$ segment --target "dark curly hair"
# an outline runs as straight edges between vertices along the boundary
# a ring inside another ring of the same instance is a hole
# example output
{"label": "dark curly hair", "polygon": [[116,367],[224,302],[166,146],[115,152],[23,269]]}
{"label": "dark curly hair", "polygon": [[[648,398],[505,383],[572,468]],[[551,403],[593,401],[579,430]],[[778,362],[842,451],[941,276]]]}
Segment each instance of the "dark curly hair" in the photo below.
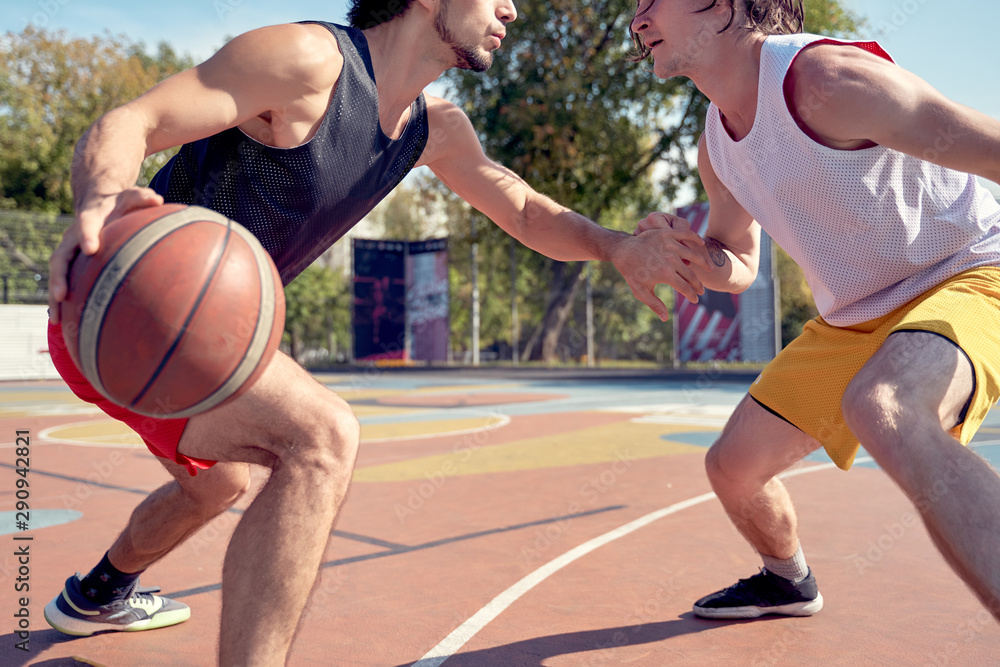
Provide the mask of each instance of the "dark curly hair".
{"label": "dark curly hair", "polygon": [[347,16],[351,26],[358,29],[367,29],[390,21],[406,12],[413,0],[352,0]]}
{"label": "dark curly hair", "polygon": [[[744,8],[745,20],[741,27],[749,31],[760,32],[768,35],[801,33],[804,28],[804,9],[802,0],[738,0]],[[645,59],[649,54],[649,48],[644,45],[640,36],[632,31],[630,26],[630,33],[636,49],[632,59],[637,61]],[[735,19],[737,0],[724,0],[730,10],[730,19],[720,32],[724,32],[732,26]],[[695,13],[707,12],[720,4],[720,0],[711,0],[710,4]]]}

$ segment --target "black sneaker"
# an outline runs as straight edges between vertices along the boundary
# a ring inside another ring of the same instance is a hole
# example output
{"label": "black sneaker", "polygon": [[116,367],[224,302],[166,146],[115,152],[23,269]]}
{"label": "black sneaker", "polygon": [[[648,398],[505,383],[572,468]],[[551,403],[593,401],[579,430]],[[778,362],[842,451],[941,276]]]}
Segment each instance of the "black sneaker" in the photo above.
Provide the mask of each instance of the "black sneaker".
{"label": "black sneaker", "polygon": [[103,605],[97,605],[88,600],[79,589],[82,576],[78,573],[68,579],[62,592],[44,607],[44,617],[52,627],[68,635],[87,636],[103,631],[139,631],[171,626],[187,620],[190,616],[190,608],[186,605],[171,599],[151,594],[160,589],[139,587],[137,581],[128,597]]}
{"label": "black sneaker", "polygon": [[735,619],[756,618],[769,613],[790,616],[809,616],[821,610],[824,603],[811,570],[805,580],[793,583],[762,568],[760,573],[747,579],[741,579],[737,584],[702,598],[694,604],[693,611],[698,616],[714,619]]}

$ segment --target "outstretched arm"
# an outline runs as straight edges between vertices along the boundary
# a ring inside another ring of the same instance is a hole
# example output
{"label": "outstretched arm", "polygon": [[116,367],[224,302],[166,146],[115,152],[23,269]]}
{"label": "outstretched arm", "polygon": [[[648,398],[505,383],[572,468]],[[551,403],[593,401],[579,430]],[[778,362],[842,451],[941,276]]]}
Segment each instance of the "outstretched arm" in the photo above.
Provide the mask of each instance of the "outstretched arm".
{"label": "outstretched arm", "polygon": [[[704,290],[690,266],[702,266],[707,272],[711,267],[707,251],[700,237],[691,232],[675,234],[673,253],[659,253],[651,244],[626,233],[609,230],[537,192],[513,172],[486,157],[468,117],[452,103],[428,96],[430,134],[428,144],[418,165],[427,165],[449,188],[507,232],[532,249],[559,261],[592,260],[611,261],[627,280],[634,294],[665,321],[667,308],[653,293],[655,285],[666,281],[661,277],[670,274],[673,285],[693,301]],[[662,266],[667,262],[673,267],[668,271]]]}

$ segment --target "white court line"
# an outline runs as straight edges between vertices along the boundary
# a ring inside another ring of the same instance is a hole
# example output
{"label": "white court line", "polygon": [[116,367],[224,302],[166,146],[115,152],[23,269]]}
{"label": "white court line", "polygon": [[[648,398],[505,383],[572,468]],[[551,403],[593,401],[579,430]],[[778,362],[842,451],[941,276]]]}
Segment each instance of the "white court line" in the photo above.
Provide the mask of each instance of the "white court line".
{"label": "white court line", "polygon": [[[708,501],[716,497],[714,493],[706,493],[655,511],[581,544],[529,574],[497,596],[410,667],[438,667],[459,650],[477,633],[526,593],[550,576],[578,559],[605,545],[640,529],[661,518]],[[779,478],[787,478],[837,467],[832,462],[803,468],[779,475]],[[873,462],[870,457],[858,458],[855,463]]]}
{"label": "white court line", "polygon": [[[457,430],[430,433],[415,435],[406,435],[376,438],[362,438],[361,443],[380,443],[407,440],[415,440],[445,437],[450,437],[494,430],[504,427],[511,422],[511,416],[500,414],[486,414],[489,418],[500,417],[499,421],[483,426]],[[397,424],[420,423],[420,421],[381,422],[376,424],[368,424],[362,423],[362,425],[379,426],[389,424]],[[425,420],[429,423],[442,420]]]}

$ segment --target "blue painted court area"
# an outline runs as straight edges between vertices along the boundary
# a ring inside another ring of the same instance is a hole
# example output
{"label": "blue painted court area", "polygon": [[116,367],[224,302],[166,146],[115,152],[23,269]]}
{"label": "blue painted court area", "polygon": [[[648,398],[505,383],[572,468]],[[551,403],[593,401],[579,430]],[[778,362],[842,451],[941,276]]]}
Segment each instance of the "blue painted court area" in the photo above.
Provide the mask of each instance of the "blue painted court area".
{"label": "blue painted court area", "polygon": [[[1000,469],[1000,438],[995,434],[988,434],[980,432],[974,438],[970,447],[989,462],[995,468]],[[702,431],[689,433],[672,433],[662,437],[672,441],[699,446],[710,447],[722,431],[710,432]],[[870,457],[862,447],[857,456],[857,461],[854,467],[878,468],[877,464],[872,461],[862,460]],[[808,455],[804,460],[809,461],[827,463],[832,460],[821,450]]]}
{"label": "blue painted court area", "polygon": [[[362,389],[386,389],[459,392],[470,394],[500,391],[518,391],[557,394],[565,397],[547,401],[422,411],[418,413],[361,416],[361,424],[384,424],[497,415],[512,416],[596,410],[632,412],[654,420],[658,414],[664,423],[690,423],[699,426],[697,431],[664,434],[663,439],[707,448],[716,440],[729,415],[743,397],[757,372],[731,374],[711,371],[674,375],[660,375],[647,373],[521,372],[491,369],[467,375],[463,372],[413,375],[374,372],[326,383],[332,390]],[[1000,409],[995,408],[987,418],[969,446],[1000,470]],[[856,467],[878,468],[863,448],[858,453]],[[821,450],[806,457],[806,461],[827,463],[832,460]]]}
{"label": "blue painted court area", "polygon": [[8,511],[0,512],[0,535],[14,534],[26,530],[25,526],[29,526],[33,530],[69,523],[82,517],[84,513],[74,510],[52,509],[34,509],[29,511],[28,515],[30,522],[21,523],[25,517],[25,512]]}

